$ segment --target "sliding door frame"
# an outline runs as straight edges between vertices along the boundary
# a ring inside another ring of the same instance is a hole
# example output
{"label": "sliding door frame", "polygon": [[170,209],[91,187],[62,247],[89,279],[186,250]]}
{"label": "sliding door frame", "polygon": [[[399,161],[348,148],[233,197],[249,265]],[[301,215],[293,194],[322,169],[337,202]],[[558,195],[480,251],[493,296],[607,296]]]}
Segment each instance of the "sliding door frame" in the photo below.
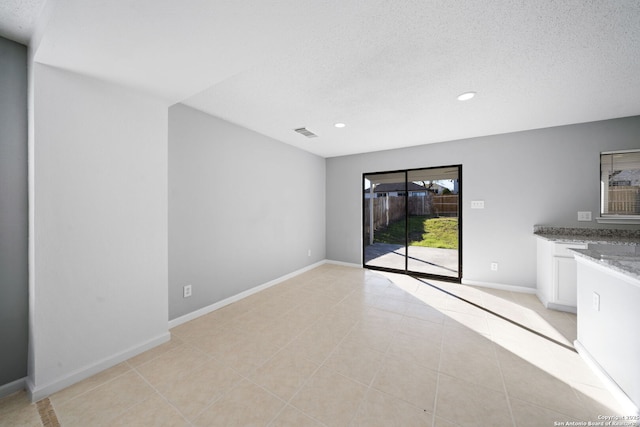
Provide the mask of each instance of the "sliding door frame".
{"label": "sliding door frame", "polygon": [[[361,203],[362,219],[361,223],[362,239],[362,266],[366,269],[405,274],[413,276],[428,278],[457,283],[461,283],[463,272],[463,251],[462,243],[463,217],[462,213],[463,209],[463,181],[462,177],[463,169],[462,164],[449,165],[417,168],[363,173],[361,184]],[[457,277],[440,275],[421,272],[409,271],[408,266],[409,252],[409,202],[408,179],[410,172],[433,169],[454,168],[458,168],[458,272]],[[405,213],[404,217],[405,225],[404,229],[405,233],[404,246],[405,250],[404,263],[404,270],[400,270],[393,268],[369,265],[366,264],[366,248],[367,244],[366,235],[366,225],[365,204],[367,201],[364,195],[364,189],[366,177],[374,175],[384,175],[387,174],[404,174],[404,202]]]}

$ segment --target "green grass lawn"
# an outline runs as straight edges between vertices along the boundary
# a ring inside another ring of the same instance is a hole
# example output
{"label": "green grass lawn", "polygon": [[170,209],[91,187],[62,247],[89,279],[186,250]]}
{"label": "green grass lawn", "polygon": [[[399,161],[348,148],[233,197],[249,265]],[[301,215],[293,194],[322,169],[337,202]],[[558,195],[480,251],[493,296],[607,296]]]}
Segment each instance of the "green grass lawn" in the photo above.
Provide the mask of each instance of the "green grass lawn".
{"label": "green grass lawn", "polygon": [[[446,217],[431,218],[426,216],[411,216],[408,221],[409,233],[409,245],[438,248],[458,249],[458,218]],[[405,240],[404,233],[404,220],[390,224],[387,228],[375,231],[375,243],[387,243],[404,245]]]}

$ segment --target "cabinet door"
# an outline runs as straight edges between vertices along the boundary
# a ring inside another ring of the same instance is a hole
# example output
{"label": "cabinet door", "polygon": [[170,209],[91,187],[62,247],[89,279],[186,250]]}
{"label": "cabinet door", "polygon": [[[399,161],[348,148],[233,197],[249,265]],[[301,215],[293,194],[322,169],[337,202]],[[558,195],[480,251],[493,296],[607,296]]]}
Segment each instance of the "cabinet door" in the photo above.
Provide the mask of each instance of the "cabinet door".
{"label": "cabinet door", "polygon": [[575,307],[577,304],[577,268],[575,258],[558,257],[554,257],[554,278],[555,298],[558,303]]}
{"label": "cabinet door", "polygon": [[536,294],[545,307],[548,307],[548,303],[554,301],[555,297],[553,282],[554,278],[553,251],[553,243],[549,241],[539,238],[537,244],[537,267],[536,271],[537,275],[536,279],[537,289]]}

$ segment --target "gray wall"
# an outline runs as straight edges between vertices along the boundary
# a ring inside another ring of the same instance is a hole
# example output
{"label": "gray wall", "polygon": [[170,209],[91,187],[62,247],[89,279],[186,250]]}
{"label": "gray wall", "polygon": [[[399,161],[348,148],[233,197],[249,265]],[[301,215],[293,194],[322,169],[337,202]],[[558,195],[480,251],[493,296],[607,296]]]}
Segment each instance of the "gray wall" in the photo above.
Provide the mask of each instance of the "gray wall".
{"label": "gray wall", "polygon": [[0,341],[2,349],[0,353],[0,386],[27,377],[28,320],[28,234],[27,133],[27,47],[0,37]]}
{"label": "gray wall", "polygon": [[[174,319],[295,271],[325,258],[325,159],[316,156],[183,105],[179,104],[170,108],[169,115],[169,318]],[[184,299],[181,288],[188,284],[193,286],[193,297]]]}
{"label": "gray wall", "polygon": [[[536,279],[535,238],[531,235],[535,224],[577,227],[604,227],[594,222],[577,222],[577,211],[592,211],[594,219],[599,213],[599,155],[600,151],[640,148],[640,117],[627,118],[432,144],[402,149],[327,159],[327,259],[361,264],[361,189],[362,173],[453,164],[463,164],[463,282],[481,284],[496,284],[534,288]],[[485,210],[470,210],[471,200],[485,200]],[[490,262],[499,262],[499,271],[490,271]],[[633,228],[638,226],[621,226],[618,228]]]}

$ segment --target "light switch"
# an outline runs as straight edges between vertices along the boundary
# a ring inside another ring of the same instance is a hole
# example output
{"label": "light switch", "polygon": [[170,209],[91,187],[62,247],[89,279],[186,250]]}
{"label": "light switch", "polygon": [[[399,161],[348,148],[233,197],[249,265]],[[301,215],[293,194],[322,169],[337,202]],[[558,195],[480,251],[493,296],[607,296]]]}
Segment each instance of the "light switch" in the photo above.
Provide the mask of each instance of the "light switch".
{"label": "light switch", "polygon": [[474,209],[484,209],[484,201],[482,200],[473,200],[475,201],[471,201],[471,208]]}

